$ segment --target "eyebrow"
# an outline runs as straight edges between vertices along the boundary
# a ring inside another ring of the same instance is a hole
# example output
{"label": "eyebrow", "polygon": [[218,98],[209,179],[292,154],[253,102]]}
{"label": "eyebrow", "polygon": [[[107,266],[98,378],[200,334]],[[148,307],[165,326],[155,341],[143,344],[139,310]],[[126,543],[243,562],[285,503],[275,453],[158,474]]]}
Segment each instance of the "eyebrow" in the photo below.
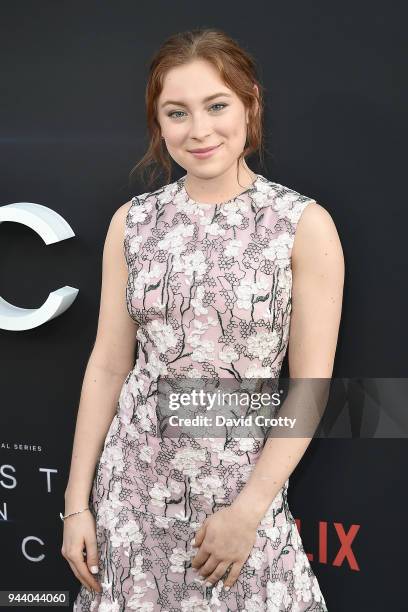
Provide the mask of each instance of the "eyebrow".
{"label": "eyebrow", "polygon": [[[225,92],[218,92],[203,99],[204,103],[221,96],[232,97],[231,95]],[[161,104],[161,108],[165,107],[164,106],[172,104],[181,106],[185,106],[184,102],[180,101],[174,101],[168,100]]]}

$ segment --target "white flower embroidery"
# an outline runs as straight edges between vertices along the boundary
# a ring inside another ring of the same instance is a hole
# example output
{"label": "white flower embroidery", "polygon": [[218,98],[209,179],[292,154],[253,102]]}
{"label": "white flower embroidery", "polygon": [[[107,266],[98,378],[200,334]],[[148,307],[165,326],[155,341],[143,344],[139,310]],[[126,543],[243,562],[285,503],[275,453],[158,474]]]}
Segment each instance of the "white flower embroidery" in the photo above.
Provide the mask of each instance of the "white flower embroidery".
{"label": "white flower embroidery", "polygon": [[167,367],[164,362],[159,360],[156,352],[152,351],[149,355],[149,360],[145,367],[153,378],[157,378],[160,374],[161,375],[167,374]]}
{"label": "white flower embroidery", "polygon": [[292,280],[292,273],[291,268],[283,268],[278,275],[278,284],[281,289],[287,292],[287,294],[291,294]]}
{"label": "white flower embroidery", "polygon": [[267,536],[271,538],[271,540],[275,542],[276,541],[278,540],[280,536],[280,532],[278,527],[276,526],[271,526],[269,527],[265,527],[265,531]]}
{"label": "white flower embroidery", "polygon": [[141,298],[144,296],[145,286],[146,284],[154,281],[162,276],[160,268],[156,263],[150,272],[146,270],[141,270],[136,276],[133,289],[136,297]]}
{"label": "white flower embroidery", "polygon": [[138,544],[142,543],[143,537],[140,528],[136,521],[131,520],[126,523],[120,527],[117,527],[114,532],[111,536],[111,542],[113,547],[117,547],[130,548],[131,543]]}
{"label": "white flower embroidery", "polygon": [[185,563],[190,561],[190,555],[180,548],[174,548],[172,553],[169,558],[170,566],[170,571],[176,573],[184,573],[185,569]]}
{"label": "white flower embroidery", "polygon": [[252,567],[257,570],[261,569],[265,559],[265,555],[263,551],[259,549],[253,549],[253,550],[247,561],[249,566]]}
{"label": "white flower embroidery", "polygon": [[252,364],[246,369],[245,373],[245,377],[248,378],[269,378],[272,376],[272,372],[270,366],[264,366],[266,367],[258,366],[256,364]]}
{"label": "white flower embroidery", "polygon": [[196,292],[196,297],[191,300],[191,304],[194,309],[194,312],[195,316],[203,315],[208,313],[208,308],[207,308],[202,305],[202,301],[204,294],[205,290],[203,285],[199,285]]}
{"label": "white flower embroidery", "polygon": [[231,363],[233,361],[238,359],[239,357],[239,353],[232,347],[228,347],[227,345],[227,347],[220,351],[219,351],[218,355],[221,360],[227,363]]}
{"label": "white flower embroidery", "polygon": [[216,324],[216,320],[211,317],[207,317],[207,322],[197,320],[193,320],[193,329],[187,336],[186,340],[194,349],[191,358],[194,361],[198,361],[200,362],[214,359],[215,351],[215,345],[213,341],[204,339],[200,337],[208,330],[210,325],[212,326]]}
{"label": "white flower embroidery", "polygon": [[170,518],[164,516],[154,515],[154,520],[157,527],[167,529],[171,523],[172,522]]}
{"label": "white flower embroidery", "polygon": [[[154,608],[154,603],[147,601],[142,601],[141,597],[142,598],[148,587],[140,587],[135,585],[134,588],[135,593],[132,596],[128,601],[125,607],[131,610],[136,610],[139,612],[153,612]],[[150,583],[148,586],[150,587]]]}
{"label": "white flower embroidery", "polygon": [[235,453],[230,449],[222,449],[216,451],[218,457],[220,461],[226,462],[229,463],[233,463],[238,461],[238,457],[236,453]]}
{"label": "white flower embroidery", "polygon": [[248,349],[251,354],[260,359],[263,359],[267,357],[273,352],[274,352],[279,345],[280,339],[278,334],[275,330],[272,332],[260,332],[256,335],[248,337],[246,342],[247,342]]}
{"label": "white flower embroidery", "polygon": [[202,340],[194,349],[191,355],[191,359],[194,361],[202,362],[206,361],[210,361],[214,360],[214,355],[215,347],[214,342],[207,340]]}
{"label": "white flower embroidery", "polygon": [[[180,605],[181,603],[181,612],[211,612],[211,608],[207,600],[198,597],[195,595],[190,598],[181,600]],[[204,582],[203,580],[200,582]]]}
{"label": "white flower embroidery", "polygon": [[199,465],[205,462],[206,456],[205,449],[184,448],[177,451],[175,457],[171,461],[171,466],[176,468],[186,475],[193,477],[199,473]]}
{"label": "white flower embroidery", "polygon": [[160,482],[156,482],[153,487],[149,492],[149,495],[152,499],[152,504],[160,508],[165,506],[164,500],[172,495],[170,491],[164,484]]}
{"label": "white flower embroidery", "polygon": [[177,337],[171,325],[166,324],[157,319],[155,319],[146,325],[146,331],[151,337],[153,341],[154,345],[160,353],[164,353],[170,348],[174,348],[177,344]]}
{"label": "white flower embroidery", "polygon": [[124,468],[124,464],[122,448],[119,446],[110,446],[105,448],[101,457],[101,463],[105,466],[103,467],[111,473],[114,468],[117,474],[122,472]]}
{"label": "white flower embroidery", "polygon": [[255,441],[253,439],[249,438],[239,438],[237,439],[239,450],[246,452],[253,452],[254,448]]}
{"label": "white flower embroidery", "polygon": [[287,586],[284,582],[280,581],[276,581],[272,582],[267,582],[267,612],[279,612],[282,608],[282,603],[285,609],[287,609],[292,600],[288,592]]}
{"label": "white flower embroidery", "polygon": [[150,201],[146,201],[135,206],[132,206],[130,210],[130,216],[133,223],[141,223],[145,221],[148,213],[152,210],[153,205]]}
{"label": "white flower embroidery", "polygon": [[141,447],[139,454],[140,459],[148,463],[151,463],[152,456],[154,455],[154,449],[151,447],[145,445]]}
{"label": "white flower embroidery", "polygon": [[220,227],[219,224],[214,222],[205,226],[205,232],[213,236],[225,235],[226,231],[226,230]]}
{"label": "white flower embroidery", "polygon": [[194,225],[192,224],[187,225],[181,224],[169,231],[163,239],[159,241],[157,245],[159,249],[165,250],[174,255],[179,257],[183,251],[185,247],[185,238],[189,238],[193,235],[194,231]]}
{"label": "white flower embroidery", "polygon": [[192,282],[193,278],[192,278],[195,273],[195,280],[201,280],[204,274],[207,270],[207,265],[206,258],[204,254],[201,250],[196,250],[195,252],[189,255],[183,255],[182,258],[183,262],[184,270],[183,270],[186,276],[185,282],[188,284]]}
{"label": "white flower embroidery", "polygon": [[140,235],[136,235],[132,236],[129,242],[129,252],[133,255],[134,255],[139,252],[140,245],[143,239],[144,238]]}
{"label": "white flower embroidery", "polygon": [[252,298],[260,292],[267,290],[270,286],[268,281],[263,278],[259,278],[255,283],[251,279],[245,277],[240,283],[236,290],[237,300],[237,304],[238,308],[245,309],[250,309],[252,306]]}
{"label": "white flower embroidery", "polygon": [[135,582],[146,579],[146,575],[142,570],[143,563],[143,559],[142,555],[136,555],[134,558],[134,565],[131,569],[130,571],[132,576],[133,576],[134,582]]}
{"label": "white flower embroidery", "polygon": [[278,214],[280,218],[288,217],[292,208],[294,203],[299,197],[297,193],[286,192],[286,193],[279,195],[275,196],[274,207]]}
{"label": "white flower embroidery", "polygon": [[115,532],[116,525],[119,519],[118,515],[122,507],[122,502],[119,501],[119,494],[121,486],[120,482],[116,482],[110,494],[110,498],[102,500],[98,512],[98,522],[100,526],[111,532]]}
{"label": "white flower embroidery", "polygon": [[165,303],[160,300],[157,298],[155,302],[151,305],[155,308],[160,309],[158,310],[163,310],[165,307]]}
{"label": "white flower embroidery", "polygon": [[309,202],[302,202],[300,201],[295,203],[293,207],[288,211],[286,216],[288,217],[291,223],[296,224],[298,223],[300,217],[303,210],[307,204]]}
{"label": "white flower embroidery", "polygon": [[257,594],[253,594],[245,603],[245,608],[243,608],[243,612],[264,612],[265,610],[265,605],[263,600],[261,596]]}
{"label": "white flower embroidery", "polygon": [[219,502],[224,498],[223,483],[222,479],[217,475],[211,476],[205,476],[193,479],[191,483],[191,489],[193,493],[198,495],[200,494],[209,500],[213,499],[214,495]]}
{"label": "white flower embroidery", "polygon": [[243,220],[243,215],[236,211],[232,211],[227,214],[226,215],[226,220],[229,225],[235,227],[233,226],[237,227],[241,225]]}
{"label": "white flower embroidery", "polygon": [[232,239],[228,241],[228,242],[224,252],[225,256],[230,257],[237,256],[239,252],[242,245],[242,241],[238,239]]}
{"label": "white flower embroidery", "polygon": [[277,267],[283,267],[287,265],[289,256],[289,252],[291,248],[293,243],[293,239],[288,232],[284,232],[276,238],[269,241],[269,246],[262,251],[263,256],[267,259],[272,261],[276,261]]}
{"label": "white flower embroidery", "polygon": [[133,370],[132,374],[129,379],[128,384],[128,390],[133,397],[137,396],[140,392],[142,394],[145,390],[146,383],[143,377],[137,375],[136,376],[134,371]]}

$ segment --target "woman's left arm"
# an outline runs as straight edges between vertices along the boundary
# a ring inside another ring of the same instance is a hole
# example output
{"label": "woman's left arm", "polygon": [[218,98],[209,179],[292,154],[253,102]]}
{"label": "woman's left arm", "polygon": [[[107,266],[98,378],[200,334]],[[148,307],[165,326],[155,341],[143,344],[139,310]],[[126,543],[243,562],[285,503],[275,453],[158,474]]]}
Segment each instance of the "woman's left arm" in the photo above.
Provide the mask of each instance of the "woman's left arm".
{"label": "woman's left arm", "polygon": [[[312,378],[331,379],[341,316],[344,276],[344,257],[339,237],[334,223],[329,213],[317,203],[311,203],[305,209],[298,223],[292,251],[292,309],[289,336],[288,358],[290,378]],[[235,582],[242,566],[250,552],[256,529],[270,505],[303,456],[312,438],[287,438],[275,437],[267,440],[259,458],[246,484],[229,508],[223,509],[207,519],[197,533],[195,539],[196,545],[207,544],[200,549],[193,562],[195,568],[203,565],[200,572],[212,583],[217,582],[219,572],[233,563],[230,573],[225,581],[225,585],[230,586]],[[246,529],[252,532],[249,538],[241,538],[241,546],[225,546],[232,552],[219,554],[231,534]],[[220,542],[222,531],[224,543]],[[236,559],[227,558],[228,554]]]}
{"label": "woman's left arm", "polygon": [[[290,326],[288,351],[289,373],[291,378],[308,379],[315,378],[330,379],[332,374],[341,316],[344,276],[344,257],[339,237],[334,223],[329,213],[321,205],[312,203],[305,209],[298,224],[292,252],[292,310]],[[248,482],[232,504],[244,512],[250,510],[255,522],[259,523],[270,504],[302,458],[312,438],[286,438],[279,437],[268,439]],[[267,480],[269,487],[264,487]]]}

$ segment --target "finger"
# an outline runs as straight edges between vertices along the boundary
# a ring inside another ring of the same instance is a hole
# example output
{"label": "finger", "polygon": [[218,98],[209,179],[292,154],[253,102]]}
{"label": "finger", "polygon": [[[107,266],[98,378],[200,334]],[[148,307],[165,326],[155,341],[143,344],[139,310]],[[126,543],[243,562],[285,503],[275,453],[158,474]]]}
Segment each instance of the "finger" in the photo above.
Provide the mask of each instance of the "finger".
{"label": "finger", "polygon": [[229,588],[235,583],[238,577],[242,567],[244,563],[234,562],[236,563],[233,563],[230,571],[227,577],[224,581],[224,588],[228,587]]}
{"label": "finger", "polygon": [[81,577],[79,573],[76,568],[74,563],[68,559],[67,560],[68,562],[71,568],[71,569],[75,576],[82,585],[90,591],[91,589],[90,585],[85,582]]}
{"label": "finger", "polygon": [[207,527],[206,523],[207,519],[206,518],[204,522],[201,526],[197,531],[192,541],[192,545],[195,546],[200,546],[205,536],[206,528]]}
{"label": "finger", "polygon": [[[101,592],[101,586],[88,569],[86,561],[82,558],[77,557],[73,559],[75,566],[81,577],[86,583],[90,585],[90,588],[98,592]],[[82,557],[82,552],[80,556]]]}
{"label": "finger", "polygon": [[201,566],[198,573],[204,577],[206,577],[213,573],[216,568],[220,562],[218,562],[220,561],[215,559],[213,555],[210,555],[209,557],[202,567]]}
{"label": "finger", "polygon": [[207,561],[211,554],[207,552],[201,547],[197,554],[196,555],[192,560],[191,565],[193,569],[197,569],[198,570]]}
{"label": "finger", "polygon": [[219,562],[218,564],[211,574],[207,576],[206,581],[211,583],[213,586],[223,577],[227,570],[230,564],[227,560],[223,562]]}
{"label": "finger", "polygon": [[94,575],[99,572],[98,562],[98,558],[97,543],[96,538],[91,540],[85,540],[86,550],[86,562],[89,572]]}

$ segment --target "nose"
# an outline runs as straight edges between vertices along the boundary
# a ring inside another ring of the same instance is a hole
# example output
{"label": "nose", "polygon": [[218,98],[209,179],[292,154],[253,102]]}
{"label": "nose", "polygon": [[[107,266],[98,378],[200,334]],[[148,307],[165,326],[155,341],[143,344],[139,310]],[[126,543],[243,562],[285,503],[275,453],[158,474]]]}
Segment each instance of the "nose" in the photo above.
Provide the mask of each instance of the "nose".
{"label": "nose", "polygon": [[195,140],[200,141],[205,141],[212,132],[211,119],[200,114],[192,117],[190,132],[190,137]]}

